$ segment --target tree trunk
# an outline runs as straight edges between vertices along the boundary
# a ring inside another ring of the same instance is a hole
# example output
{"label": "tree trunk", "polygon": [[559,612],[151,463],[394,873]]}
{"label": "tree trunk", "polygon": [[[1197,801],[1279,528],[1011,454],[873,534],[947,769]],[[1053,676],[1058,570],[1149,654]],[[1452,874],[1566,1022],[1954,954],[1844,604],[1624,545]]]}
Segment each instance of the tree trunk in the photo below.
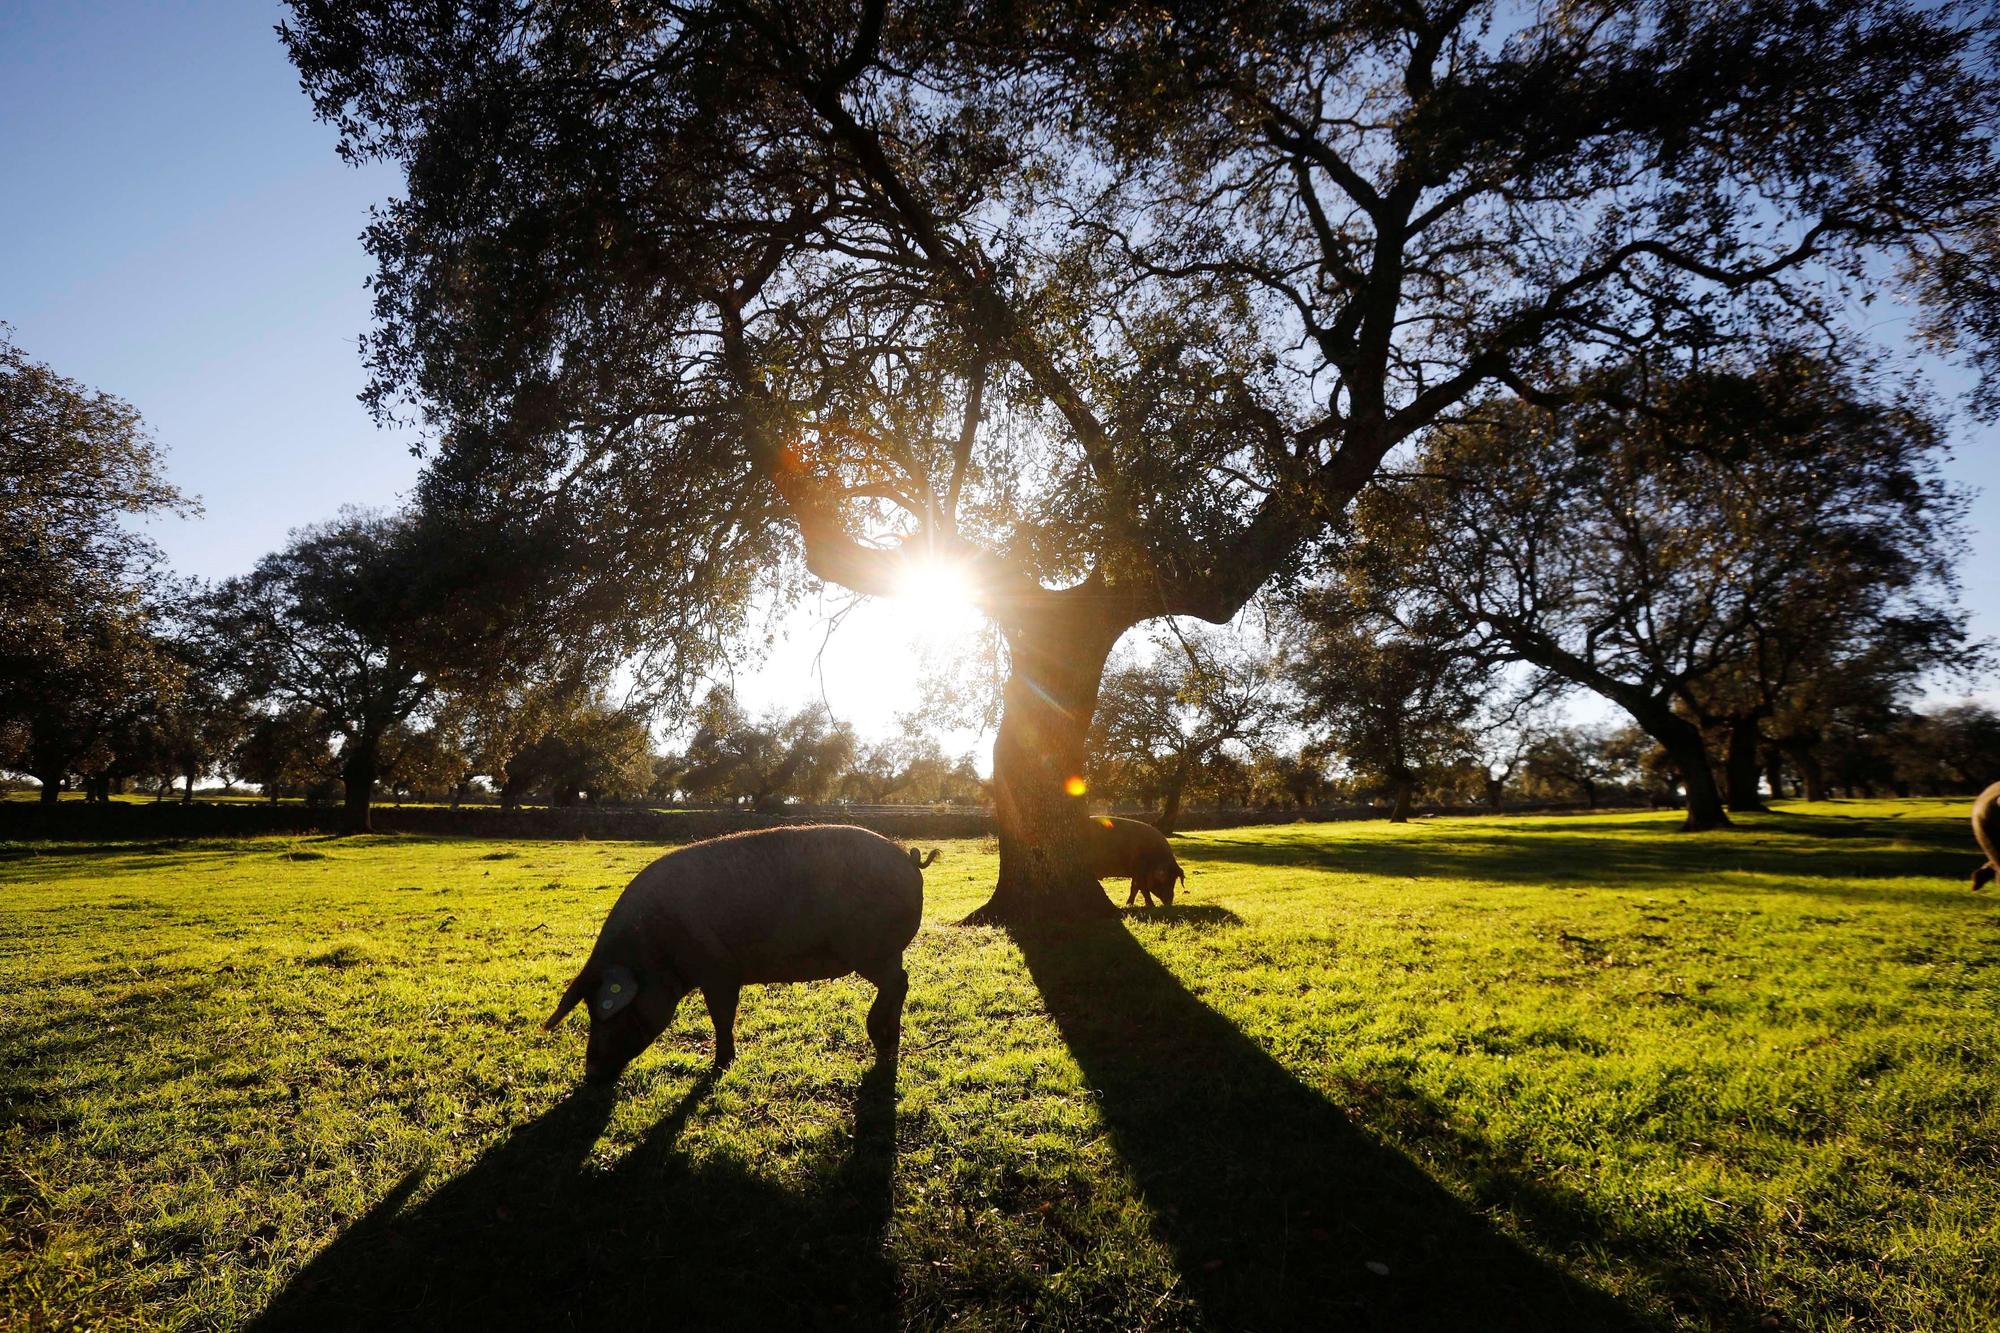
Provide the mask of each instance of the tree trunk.
{"label": "tree trunk", "polygon": [[1505,783],[1505,778],[1495,778],[1489,774],[1484,780],[1486,801],[1490,808],[1496,810],[1500,809]]}
{"label": "tree trunk", "polygon": [[1684,831],[1704,831],[1730,825],[1700,731],[1667,702],[1644,688],[1612,677],[1544,641],[1519,644],[1526,659],[1595,691],[1623,707],[1644,732],[1660,743],[1680,775],[1687,795]]}
{"label": "tree trunk", "polygon": [[38,801],[45,805],[54,805],[60,800],[62,775],[57,772],[35,774],[41,785]]}
{"label": "tree trunk", "polygon": [[1772,799],[1779,799],[1785,796],[1783,764],[1779,749],[1774,745],[1766,745],[1762,751],[1762,767]]}
{"label": "tree trunk", "polygon": [[1726,827],[1730,824],[1701,733],[1692,723],[1667,709],[1641,718],[1635,717],[1644,730],[1662,745],[1680,776],[1686,793],[1686,816],[1683,831],[1697,832]]}
{"label": "tree trunk", "polygon": [[1598,801],[1598,790],[1597,785],[1593,780],[1585,779],[1580,784],[1583,790],[1586,800],[1587,809],[1593,811],[1597,809]]}
{"label": "tree trunk", "polygon": [[1085,744],[1107,656],[1122,631],[1073,598],[1054,598],[1005,627],[1012,668],[1003,693],[1003,713],[994,748],[993,795],[1000,854],[999,878],[990,900],[967,919],[968,924],[1030,925],[1114,917],[1118,911],[1086,868],[1083,778]]}
{"label": "tree trunk", "polygon": [[193,784],[195,779],[195,769],[191,767],[184,772],[184,786],[181,803],[185,805],[192,803]]}
{"label": "tree trunk", "polygon": [[1169,833],[1173,832],[1182,807],[1185,780],[1177,780],[1170,783],[1164,793],[1161,814],[1153,821],[1155,826],[1161,833]]}
{"label": "tree trunk", "polygon": [[1408,779],[1400,779],[1394,784],[1395,798],[1389,821],[1393,823],[1403,823],[1408,822],[1412,801],[1414,782]]}
{"label": "tree trunk", "polygon": [[1760,765],[1759,761],[1760,739],[1757,719],[1752,717],[1734,719],[1729,723],[1726,764],[1728,810],[1732,813],[1762,812],[1766,809],[1759,792]]}
{"label": "tree trunk", "polygon": [[1817,758],[1816,746],[1809,742],[1792,742],[1785,746],[1785,752],[1792,762],[1804,787],[1804,799],[1809,802],[1827,800],[1827,787],[1824,771]]}
{"label": "tree trunk", "polygon": [[343,753],[342,776],[344,792],[345,826],[349,833],[372,832],[372,792],[376,776],[377,736],[364,732],[350,739]]}

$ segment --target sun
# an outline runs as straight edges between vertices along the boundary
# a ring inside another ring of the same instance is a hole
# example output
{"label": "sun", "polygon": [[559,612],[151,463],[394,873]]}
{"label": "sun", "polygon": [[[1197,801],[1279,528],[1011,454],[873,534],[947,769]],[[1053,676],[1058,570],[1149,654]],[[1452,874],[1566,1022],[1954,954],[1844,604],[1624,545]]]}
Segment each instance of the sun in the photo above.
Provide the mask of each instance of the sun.
{"label": "sun", "polygon": [[928,559],[909,562],[901,576],[890,604],[907,634],[914,641],[931,647],[971,636],[984,624],[973,585],[963,568],[951,561]]}

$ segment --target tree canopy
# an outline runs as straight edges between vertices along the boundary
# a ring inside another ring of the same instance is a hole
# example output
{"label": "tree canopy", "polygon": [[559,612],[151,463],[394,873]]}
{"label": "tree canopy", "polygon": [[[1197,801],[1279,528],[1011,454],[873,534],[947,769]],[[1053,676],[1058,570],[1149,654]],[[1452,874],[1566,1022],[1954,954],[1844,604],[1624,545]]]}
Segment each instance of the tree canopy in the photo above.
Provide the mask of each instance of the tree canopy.
{"label": "tree canopy", "polygon": [[264,557],[249,574],[224,581],[209,593],[208,614],[216,642],[228,646],[227,668],[242,688],[281,712],[303,710],[340,738],[340,767],[350,822],[365,831],[385,738],[431,700],[436,682],[424,669],[423,644],[444,592],[432,579],[439,572],[419,557],[409,518],[349,510],[338,520],[296,531],[287,546]]}
{"label": "tree canopy", "polygon": [[194,503],[165,481],[163,453],[130,403],[80,384],[27,356],[0,324],[0,627],[0,760],[36,775],[45,801],[54,801],[69,773],[98,771],[113,760],[113,741],[146,710],[173,699],[186,674],[164,640],[166,612],[175,595],[155,543],[128,523],[136,515],[197,512]]}
{"label": "tree canopy", "polygon": [[1433,434],[1406,481],[1373,491],[1357,514],[1357,572],[1506,653],[1604,695],[1670,751],[1688,791],[1690,826],[1726,822],[1702,737],[1705,726],[1730,732],[1731,769],[1755,797],[1759,726],[1811,683],[1886,654],[1913,674],[1953,652],[1962,636],[1951,563],[1962,540],[1963,497],[1939,477],[1940,431],[1918,402],[1872,399],[1849,372],[1813,357],[1783,356],[1753,365],[1719,365],[1654,388],[1662,411],[1600,405],[1554,413],[1520,403],[1492,402],[1476,417]]}
{"label": "tree canopy", "polygon": [[1092,787],[1108,794],[1123,794],[1159,802],[1158,828],[1171,832],[1187,794],[1222,759],[1245,763],[1268,747],[1290,704],[1270,656],[1211,635],[1162,635],[1143,659],[1114,660],[1103,681],[1090,742]]}
{"label": "tree canopy", "polygon": [[1404,623],[1337,587],[1312,593],[1301,600],[1301,628],[1289,655],[1288,674],[1299,695],[1302,721],[1337,752],[1357,779],[1388,789],[1394,802],[1391,820],[1406,821],[1417,789],[1470,762],[1475,752],[1474,724],[1491,683],[1491,666],[1477,650],[1469,650],[1455,624],[1435,617]]}
{"label": "tree canopy", "polygon": [[746,799],[757,811],[772,811],[791,798],[810,800],[828,794],[854,756],[856,741],[850,726],[832,719],[822,705],[810,705],[788,715],[774,709],[761,718],[752,718],[728,690],[717,686],[708,693],[695,714],[696,729],[682,758],[684,790],[704,798]]}
{"label": "tree canopy", "polygon": [[1006,637],[1012,672],[994,758],[1003,865],[990,916],[1015,920],[1110,911],[1077,866],[1082,812],[1064,788],[1079,771],[1104,659],[1124,629],[1165,614],[1224,620],[1301,560],[1393,451],[1495,386],[1540,403],[1563,398],[1574,366],[1830,326],[1850,289],[1880,285],[1886,254],[1921,299],[1962,301],[1940,334],[1975,339],[1997,191],[1989,16],[1875,0],[1749,8],[1656,2],[1516,14],[1466,0],[1398,7],[1266,2],[1217,7],[885,4],[823,7],[759,0],[627,5],[296,0],[283,32],[307,89],[351,156],[397,163],[408,188],[371,229],[379,321],[369,345],[380,409],[414,408],[440,438],[431,487],[467,513],[572,516],[580,587],[562,606],[685,658],[714,645],[761,572],[802,570],[865,593],[893,594],[913,560],[958,561]]}

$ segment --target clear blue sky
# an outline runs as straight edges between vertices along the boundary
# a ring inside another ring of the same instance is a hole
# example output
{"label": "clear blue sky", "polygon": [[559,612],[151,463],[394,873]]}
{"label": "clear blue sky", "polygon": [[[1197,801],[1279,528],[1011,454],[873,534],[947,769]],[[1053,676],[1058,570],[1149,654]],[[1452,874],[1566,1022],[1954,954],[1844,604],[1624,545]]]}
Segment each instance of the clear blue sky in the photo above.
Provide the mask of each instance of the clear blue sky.
{"label": "clear blue sky", "polygon": [[0,12],[0,310],[24,350],[65,374],[134,402],[168,450],[172,480],[205,502],[205,519],[154,528],[181,571],[211,577],[240,571],[283,541],[288,528],[328,517],[341,503],[386,504],[411,484],[417,469],[404,440],[377,429],[355,397],[364,381],[355,341],[369,323],[368,260],[358,241],[370,205],[397,187],[393,172],[348,168],[334,154],[335,135],[316,123],[274,32],[279,7],[246,0],[189,3],[4,0]]}
{"label": "clear blue sky", "polygon": [[[196,3],[0,0],[0,311],[26,352],[69,375],[133,401],[168,448],[172,479],[206,504],[206,518],[154,529],[179,570],[210,578],[243,570],[296,526],[328,517],[343,503],[390,504],[411,484],[417,468],[404,438],[377,429],[354,397],[364,382],[355,341],[369,323],[368,260],[358,241],[370,205],[397,189],[393,173],[345,167],[334,154],[334,134],[316,123],[273,31],[281,10],[255,0]],[[1969,426],[1958,435],[1954,475],[1983,489],[1973,511],[1977,537],[1963,573],[1977,633],[2000,639],[2000,432]],[[794,701],[816,691],[798,666],[766,684],[773,697]],[[866,706],[844,710],[837,696],[830,701],[872,731],[884,724]],[[881,667],[855,642],[857,678]]]}

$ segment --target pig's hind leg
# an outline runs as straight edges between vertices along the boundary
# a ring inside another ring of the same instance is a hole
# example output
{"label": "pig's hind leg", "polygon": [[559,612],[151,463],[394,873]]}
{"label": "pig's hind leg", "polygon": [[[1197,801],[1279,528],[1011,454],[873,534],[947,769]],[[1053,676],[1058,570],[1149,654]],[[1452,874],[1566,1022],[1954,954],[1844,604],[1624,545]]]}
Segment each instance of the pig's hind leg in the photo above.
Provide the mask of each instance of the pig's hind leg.
{"label": "pig's hind leg", "polygon": [[899,956],[881,964],[857,967],[858,974],[878,987],[878,993],[867,1014],[866,1029],[880,1061],[893,1061],[896,1057],[900,1036],[901,1016],[909,988],[908,975]]}

